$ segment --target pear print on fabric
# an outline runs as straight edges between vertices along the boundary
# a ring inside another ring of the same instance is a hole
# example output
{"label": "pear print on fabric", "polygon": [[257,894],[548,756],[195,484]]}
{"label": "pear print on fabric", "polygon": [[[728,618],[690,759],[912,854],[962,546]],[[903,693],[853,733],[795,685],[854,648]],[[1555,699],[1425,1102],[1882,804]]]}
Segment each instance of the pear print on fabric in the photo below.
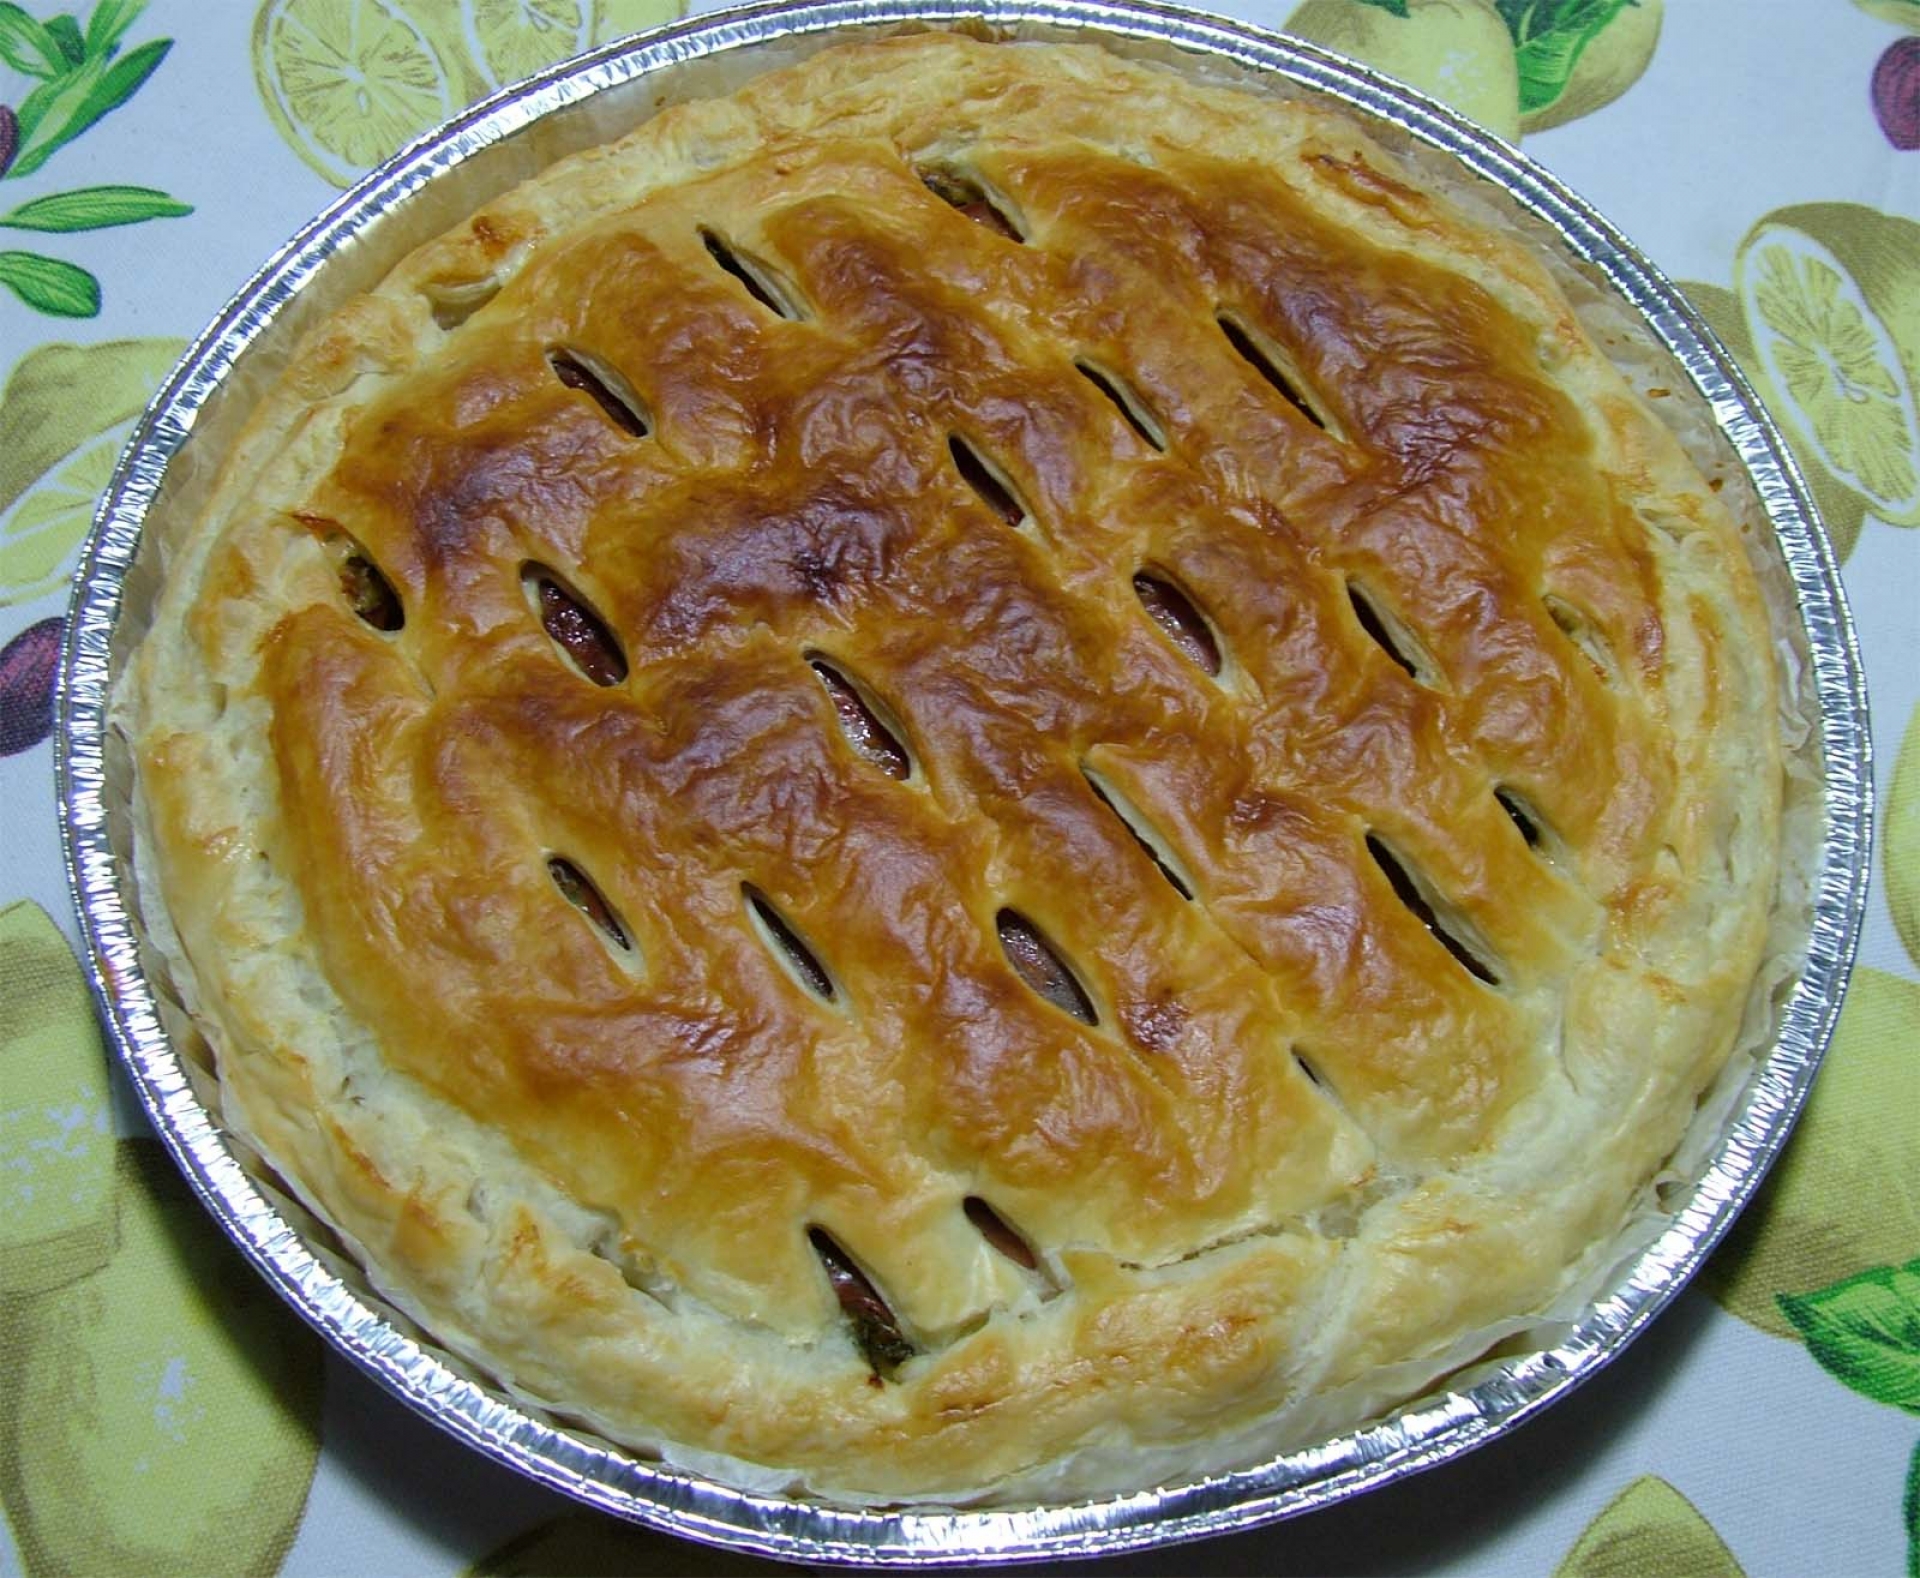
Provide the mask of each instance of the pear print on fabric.
{"label": "pear print on fabric", "polygon": [[186,343],[175,338],[109,341],[87,346],[55,343],[38,346],[15,365],[0,396],[0,607],[38,597],[62,585],[91,522],[98,499],[109,482],[130,422],[143,409]]}
{"label": "pear print on fabric", "polygon": [[1622,95],[1644,72],[1658,43],[1663,0],[1303,0],[1284,24],[1288,32],[1374,68],[1432,96],[1483,128],[1517,145],[1523,134],[1545,130],[1598,110]]}
{"label": "pear print on fabric", "polygon": [[1685,1497],[1664,1480],[1648,1474],[1632,1482],[1593,1520],[1555,1571],[1554,1578],[1665,1578],[1744,1578],[1743,1570],[1718,1534]]}
{"label": "pear print on fabric", "polygon": [[1910,960],[1920,969],[1920,706],[1916,706],[1907,723],[1882,816],[1881,843],[1884,889],[1894,925]]}
{"label": "pear print on fabric", "polygon": [[0,913],[0,1192],[0,1498],[28,1576],[80,1573],[92,1578],[176,1573],[269,1574],[276,1572],[298,1526],[319,1446],[322,1348],[217,1231],[157,1142],[114,1138],[105,1054],[85,980],[67,945],[43,911],[23,900]]}
{"label": "pear print on fabric", "polygon": [[63,1286],[104,1266],[116,1246],[115,1153],[107,1056],[96,1026],[90,994],[65,940],[38,905],[21,900],[0,910],[0,1029],[0,1300],[8,1304]]}
{"label": "pear print on fabric", "polygon": [[211,1223],[159,1144],[146,1140],[122,1140],[116,1151],[119,1244],[101,1269],[48,1293],[5,1302],[0,1335],[10,1385],[0,1401],[0,1495],[30,1578],[58,1574],[137,1578],[177,1573],[267,1576],[277,1572],[300,1524],[318,1452],[323,1369],[321,1343],[286,1308]]}
{"label": "pear print on fabric", "polygon": [[1834,1039],[1792,1139],[1764,1186],[1702,1272],[1703,1285],[1728,1311],[1777,1336],[1796,1338],[1800,1334],[1776,1298],[1813,1292],[1875,1267],[1904,1265],[1920,1242],[1920,1102],[1913,1099],[1912,1049],[1920,1043],[1920,985],[1874,968],[1856,967]]}

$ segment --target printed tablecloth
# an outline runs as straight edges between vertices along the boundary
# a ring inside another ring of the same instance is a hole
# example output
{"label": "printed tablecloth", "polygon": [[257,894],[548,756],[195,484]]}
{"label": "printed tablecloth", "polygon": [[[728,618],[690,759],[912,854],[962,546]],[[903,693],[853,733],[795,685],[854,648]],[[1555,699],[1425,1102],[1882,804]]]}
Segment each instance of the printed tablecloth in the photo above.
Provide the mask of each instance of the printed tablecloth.
{"label": "printed tablecloth", "polygon": [[[555,58],[676,14],[676,0],[110,0],[64,15],[55,0],[0,1],[0,994],[0,1574],[602,1574],[760,1569],[583,1512],[455,1445],[338,1360],[270,1294],[192,1202],[104,1054],[79,965],[58,849],[48,735],[66,577],[130,423],[181,348],[274,247],[361,171],[465,103]],[[1234,15],[1299,32],[1408,78],[1517,142],[1593,201],[1691,294],[1782,421],[1842,557],[1872,689],[1882,834],[1860,967],[1807,1116],[1765,1192],[1695,1286],[1609,1371],[1504,1441],[1399,1486],[1265,1531],[1089,1567],[1112,1572],[1920,1575],[1920,634],[1920,367],[1920,0],[1666,0],[1512,0],[1237,0]]]}

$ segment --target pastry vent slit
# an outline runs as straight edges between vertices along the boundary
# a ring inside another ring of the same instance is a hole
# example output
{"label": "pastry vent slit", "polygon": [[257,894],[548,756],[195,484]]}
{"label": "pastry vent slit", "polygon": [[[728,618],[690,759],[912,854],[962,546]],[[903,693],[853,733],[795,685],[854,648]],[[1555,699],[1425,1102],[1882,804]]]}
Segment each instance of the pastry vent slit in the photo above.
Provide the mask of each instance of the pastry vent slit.
{"label": "pastry vent slit", "polygon": [[1010,202],[1000,193],[989,190],[980,180],[945,167],[922,167],[917,172],[926,188],[961,214],[998,236],[1016,243],[1024,243],[1027,239],[1025,228],[1014,216]]}
{"label": "pastry vent slit", "polygon": [[1499,785],[1494,790],[1495,798],[1533,852],[1543,860],[1556,865],[1570,864],[1570,853],[1565,842],[1535,805],[1518,791],[1507,785]]}
{"label": "pastry vent slit", "polygon": [[333,558],[341,592],[352,611],[366,624],[384,633],[394,633],[405,627],[404,607],[392,583],[360,543],[343,532],[330,538],[328,548]]}
{"label": "pastry vent slit", "polygon": [[629,670],[626,655],[606,622],[587,601],[548,567],[530,561],[521,567],[522,590],[541,625],[570,666],[594,684],[607,688],[624,682]]}
{"label": "pastry vent slit", "polygon": [[1030,513],[1003,472],[991,463],[966,439],[954,434],[949,440],[949,450],[956,468],[973,492],[1010,527],[1023,528],[1030,522]]}
{"label": "pastry vent slit", "polygon": [[[1326,1238],[1346,1239],[1357,1235],[1359,1220],[1373,1201],[1392,1188],[1371,1165],[1364,1180],[1321,1206],[1307,1217],[1307,1225]],[[1317,1096],[1337,1118],[1363,1140],[1367,1149],[1376,1157],[1384,1156],[1388,1149],[1348,1103],[1328,1073],[1320,1055],[1295,1045],[1289,1048],[1289,1056],[1298,1070],[1314,1088]]]}
{"label": "pastry vent slit", "polygon": [[1325,1073],[1319,1059],[1295,1045],[1288,1052],[1296,1067],[1314,1088],[1318,1096],[1346,1121],[1356,1128],[1360,1127],[1337,1089]]}
{"label": "pastry vent slit", "polygon": [[568,347],[554,347],[547,351],[547,361],[559,382],[567,388],[588,394],[615,426],[634,437],[649,437],[653,424],[647,406],[632,385],[615,367],[592,354]]}
{"label": "pastry vent slit", "polygon": [[1236,353],[1251,367],[1297,412],[1316,428],[1329,431],[1329,424],[1315,403],[1306,396],[1304,380],[1292,369],[1290,358],[1267,336],[1252,328],[1231,313],[1217,314],[1218,325]]}
{"label": "pastry vent slit", "polygon": [[1007,959],[1024,983],[1045,1001],[1088,1026],[1098,1026],[1099,1019],[1091,998],[1074,971],[1035,925],[1016,911],[1002,908],[996,919],[997,931]]}
{"label": "pastry vent slit", "polygon": [[1541,599],[1555,625],[1584,656],[1601,682],[1609,687],[1618,682],[1619,668],[1612,650],[1592,619],[1571,603],[1555,594],[1549,592]]}
{"label": "pastry vent slit", "polygon": [[610,1224],[586,1245],[588,1252],[612,1267],[629,1288],[669,1310],[675,1307],[675,1287],[656,1274],[652,1274],[625,1249],[618,1226]]}
{"label": "pastry vent slit", "polygon": [[754,928],[775,958],[804,990],[823,1004],[836,1004],[838,995],[832,976],[787,920],[757,889],[747,884],[742,890]]}
{"label": "pastry vent slit", "polygon": [[1371,591],[1359,583],[1349,580],[1346,588],[1352,609],[1363,630],[1388,657],[1417,683],[1432,689],[1442,689],[1440,670],[1424,645],[1405,622]]}
{"label": "pastry vent slit", "polygon": [[576,864],[562,856],[550,855],[545,862],[554,885],[563,897],[586,918],[623,967],[632,970],[638,965],[638,953],[630,931],[602,891]]}
{"label": "pastry vent slit", "polygon": [[1495,965],[1493,951],[1470,920],[1446,900],[1423,874],[1374,832],[1366,834],[1366,846],[1400,902],[1433,935],[1468,973],[1489,986],[1500,986],[1503,974]]}
{"label": "pastry vent slit", "polygon": [[1164,430],[1142,398],[1129,382],[1109,370],[1086,360],[1075,360],[1075,368],[1108,399],[1136,434],[1154,450],[1164,453],[1169,448]]}
{"label": "pastry vent slit", "polygon": [[918,1352],[915,1346],[904,1333],[895,1314],[872,1280],[858,1268],[842,1246],[824,1229],[816,1225],[807,1229],[808,1240],[823,1268],[859,1351],[878,1380],[890,1380],[898,1369]]}
{"label": "pastry vent slit", "polygon": [[1081,771],[1093,793],[1128,831],[1167,881],[1182,898],[1191,901],[1197,888],[1179,858],[1140,809],[1100,773],[1083,762]]}
{"label": "pastry vent slit", "polygon": [[755,301],[779,318],[790,321],[801,321],[809,316],[795,288],[777,271],[763,261],[737,248],[711,229],[703,227],[699,233],[706,250],[718,267],[737,281]]}
{"label": "pastry vent slit", "polygon": [[449,333],[459,328],[497,296],[503,287],[503,281],[487,277],[478,280],[464,281],[427,281],[421,285],[420,292],[438,328]]}
{"label": "pastry vent slit", "polygon": [[990,1247],[1004,1257],[1031,1273],[1040,1270],[1038,1258],[1028,1241],[983,1199],[977,1196],[968,1196],[963,1206],[966,1217]]}
{"label": "pastry vent slit", "polygon": [[838,666],[816,653],[808,653],[808,662],[829,696],[844,736],[860,756],[889,776],[904,781],[913,775],[915,763],[901,737],[903,732],[865,688]]}
{"label": "pastry vent slit", "polygon": [[1142,605],[1174,646],[1196,666],[1211,677],[1218,678],[1223,670],[1222,645],[1211,623],[1188,596],[1168,579],[1150,570],[1142,570],[1134,575],[1132,585]]}

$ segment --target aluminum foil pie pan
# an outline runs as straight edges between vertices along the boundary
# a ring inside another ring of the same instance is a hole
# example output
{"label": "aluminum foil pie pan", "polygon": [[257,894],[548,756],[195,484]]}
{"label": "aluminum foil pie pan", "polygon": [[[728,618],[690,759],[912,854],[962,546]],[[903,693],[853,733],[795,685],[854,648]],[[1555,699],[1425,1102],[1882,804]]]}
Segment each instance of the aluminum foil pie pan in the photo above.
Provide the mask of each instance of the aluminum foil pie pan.
{"label": "aluminum foil pie pan", "polygon": [[[108,1029],[152,1121],[212,1213],[277,1290],[348,1358],[420,1413],[488,1456],[592,1505],[658,1528],[742,1550],[805,1560],[916,1564],[1106,1553],[1245,1529],[1331,1503],[1453,1457],[1508,1430],[1605,1365],[1674,1296],[1754,1190],[1802,1105],[1835,1021],[1864,910],[1872,814],[1864,677],[1831,551],[1783,442],[1730,359],[1671,285],[1592,208],[1511,148],[1429,101],[1309,47],[1244,25],[1158,5],[1090,0],[826,0],[749,7],[684,22],[584,56],[482,103],[398,155],[304,228],[252,278],[186,354],[135,431],[105,496],[79,574],[61,674],[58,780],[69,876]],[[225,1131],[207,1055],[147,937],[131,857],[130,762],[108,723],[113,679],[151,617],[169,530],[197,514],[225,447],[303,333],[413,249],[557,157],[606,140],[674,101],[727,92],[745,79],[848,37],[943,23],[1017,38],[1081,41],[1265,94],[1336,101],[1480,215],[1523,231],[1547,254],[1575,306],[1635,383],[1698,391],[1694,454],[1755,524],[1747,543],[1766,587],[1791,691],[1790,859],[1777,911],[1773,965],[1755,985],[1743,1047],[1602,1274],[1526,1333],[1381,1422],[1236,1472],[1097,1501],[1012,1507],[855,1511],[745,1491],[634,1456],[515,1400],[441,1349],[372,1291],[328,1230],[286,1196],[257,1157]],[[1665,351],[1623,349],[1649,332]]]}

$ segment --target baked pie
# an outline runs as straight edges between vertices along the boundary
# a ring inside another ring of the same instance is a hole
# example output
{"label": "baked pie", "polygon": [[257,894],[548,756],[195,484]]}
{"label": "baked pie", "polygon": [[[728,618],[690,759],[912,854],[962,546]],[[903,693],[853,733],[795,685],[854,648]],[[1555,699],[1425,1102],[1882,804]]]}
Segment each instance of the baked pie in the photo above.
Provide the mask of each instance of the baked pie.
{"label": "baked pie", "polygon": [[344,1239],[388,1297],[515,1392],[615,1440],[743,1483],[867,1501],[1090,1494],[1241,1463],[1401,1399],[1543,1311],[1616,1242],[1737,1035],[1776,888],[1782,769],[1769,623],[1735,523],[1681,446],[1591,339],[1539,260],[1322,106],[1265,99],[1099,51],[925,33],[833,48],[557,164],[413,255],[311,336],[259,407],[197,527],[165,550],[163,601],[122,682],[149,920],[217,1060],[226,1119]]}

